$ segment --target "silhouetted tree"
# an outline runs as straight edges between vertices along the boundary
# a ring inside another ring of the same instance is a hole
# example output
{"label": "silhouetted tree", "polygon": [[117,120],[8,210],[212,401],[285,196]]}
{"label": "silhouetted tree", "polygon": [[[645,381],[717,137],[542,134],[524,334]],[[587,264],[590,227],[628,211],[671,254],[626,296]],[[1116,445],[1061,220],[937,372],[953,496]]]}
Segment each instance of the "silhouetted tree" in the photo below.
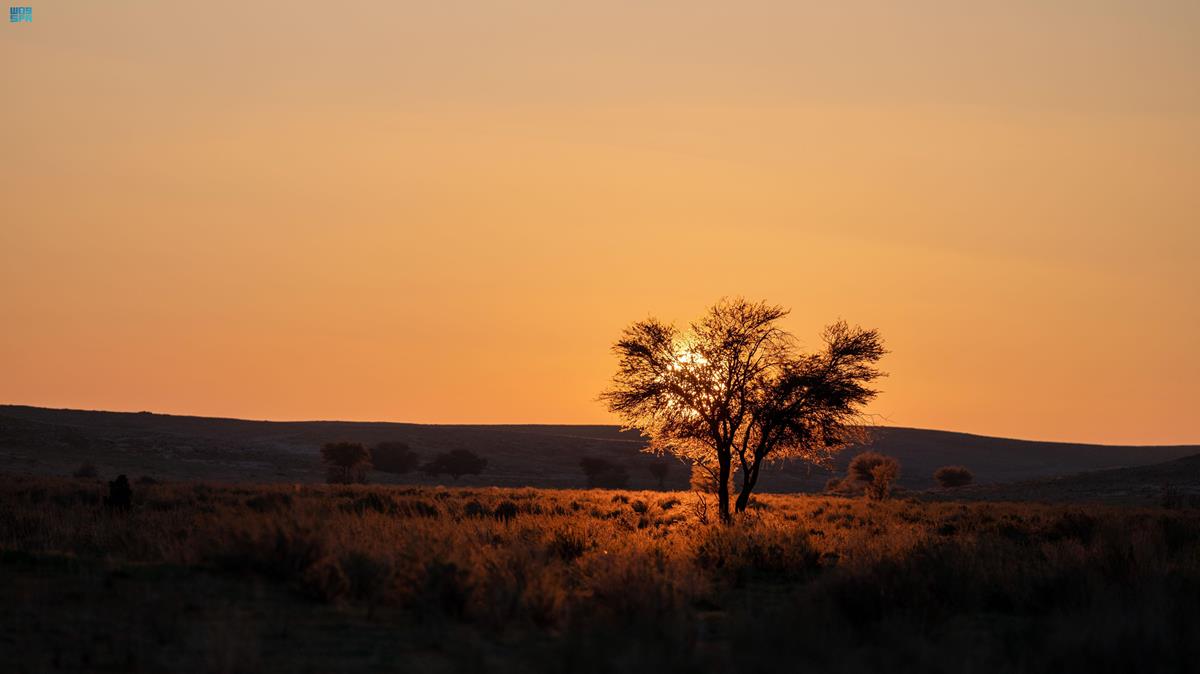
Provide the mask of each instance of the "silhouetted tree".
{"label": "silhouetted tree", "polygon": [[848,478],[864,483],[872,482],[873,477],[872,472],[876,466],[880,465],[889,459],[887,457],[875,451],[867,451],[854,456],[851,460],[848,467]]}
{"label": "silhouetted tree", "polygon": [[588,488],[624,489],[627,485],[630,476],[626,467],[602,458],[592,457],[585,457],[580,460],[580,466],[586,477]]}
{"label": "silhouetted tree", "polygon": [[321,450],[322,460],[327,469],[327,481],[332,484],[347,484],[357,482],[365,482],[367,473],[371,467],[371,453],[362,443],[344,442],[326,443]]}
{"label": "silhouetted tree", "polygon": [[457,449],[451,451],[438,454],[435,458],[421,467],[422,472],[431,476],[436,477],[442,474],[448,474],[455,480],[464,475],[476,475],[481,474],[489,461],[466,449]]}
{"label": "silhouetted tree", "polygon": [[872,480],[864,486],[864,490],[868,497],[875,500],[884,500],[890,495],[895,480],[899,477],[900,469],[898,461],[890,459],[874,467],[871,472]]}
{"label": "silhouetted tree", "polygon": [[127,511],[131,507],[132,497],[132,491],[126,475],[121,474],[114,480],[109,482],[109,495],[105,500],[105,504],[111,509],[121,511]]}
{"label": "silhouetted tree", "polygon": [[372,464],[375,470],[396,474],[403,474],[408,473],[416,469],[421,461],[419,455],[403,442],[383,442],[376,445],[371,453]]}
{"label": "silhouetted tree", "polygon": [[811,354],[801,353],[792,337],[777,325],[788,312],[780,307],[738,299],[720,301],[685,332],[652,318],[631,325],[614,347],[619,363],[612,387],[600,395],[610,410],[651,439],[646,450],[657,454],[670,453],[712,470],[718,485],[719,512],[723,521],[731,521],[728,486],[735,465],[742,470],[736,511],[745,510],[764,462],[794,458],[825,465],[842,448],[865,439],[860,409],[877,394],[868,385],[883,374],[874,366],[886,352],[878,333],[839,322],[824,329],[822,350]]}
{"label": "silhouetted tree", "polygon": [[934,472],[934,477],[941,487],[946,488],[951,488],[963,486],[970,484],[973,480],[973,474],[969,469],[963,466],[945,466],[938,469]]}
{"label": "silhouetted tree", "polygon": [[878,500],[884,499],[890,494],[892,485],[901,472],[899,462],[895,458],[872,451],[868,451],[855,456],[850,463],[848,471],[848,478],[861,484],[866,495],[870,498]]}
{"label": "silhouetted tree", "polygon": [[648,469],[651,474],[656,480],[657,484],[660,489],[664,488],[666,478],[670,470],[670,462],[664,458],[659,458],[648,464]]}

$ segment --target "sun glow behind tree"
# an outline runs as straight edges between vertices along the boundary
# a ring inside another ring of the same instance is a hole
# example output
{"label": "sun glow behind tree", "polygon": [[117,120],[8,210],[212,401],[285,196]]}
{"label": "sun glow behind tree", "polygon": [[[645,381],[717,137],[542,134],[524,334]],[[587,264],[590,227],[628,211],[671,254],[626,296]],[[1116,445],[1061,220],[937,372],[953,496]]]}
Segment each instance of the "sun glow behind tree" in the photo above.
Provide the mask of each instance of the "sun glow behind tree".
{"label": "sun glow behind tree", "polygon": [[827,327],[823,335],[824,349],[814,354],[801,353],[794,338],[777,324],[788,313],[784,308],[737,298],[719,302],[685,332],[652,318],[631,325],[614,347],[619,363],[612,387],[600,395],[611,411],[621,416],[627,428],[636,428],[649,437],[648,452],[670,454],[710,472],[718,486],[719,509],[723,520],[731,520],[728,486],[735,471],[741,478],[735,508],[744,512],[764,463],[795,458],[823,465],[841,448],[864,440],[863,408],[877,393],[869,384],[883,374],[874,365],[886,352],[878,333],[839,322]]}

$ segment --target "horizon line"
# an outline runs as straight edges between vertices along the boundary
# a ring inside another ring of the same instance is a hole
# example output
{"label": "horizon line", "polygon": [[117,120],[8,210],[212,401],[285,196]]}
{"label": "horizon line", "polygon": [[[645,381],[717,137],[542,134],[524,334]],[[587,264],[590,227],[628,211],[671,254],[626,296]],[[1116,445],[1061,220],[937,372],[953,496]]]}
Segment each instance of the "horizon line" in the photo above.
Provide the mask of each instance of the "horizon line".
{"label": "horizon line", "polygon": [[[498,422],[425,422],[359,419],[324,419],[314,418],[274,419],[225,416],[211,416],[189,413],[157,412],[146,410],[93,409],[85,408],[40,406],[20,403],[0,403],[0,408],[23,408],[49,411],[141,415],[256,423],[285,424],[320,423],[377,424],[442,427],[518,427],[522,426],[567,427],[590,427],[621,428],[621,424],[613,423]],[[1029,443],[1086,446],[1140,448],[1163,447],[1200,447],[1200,442],[1178,442],[1154,444],[1136,443],[1090,442],[1035,439],[986,434],[977,432],[895,425],[869,424],[870,428],[920,431],[951,434]]]}

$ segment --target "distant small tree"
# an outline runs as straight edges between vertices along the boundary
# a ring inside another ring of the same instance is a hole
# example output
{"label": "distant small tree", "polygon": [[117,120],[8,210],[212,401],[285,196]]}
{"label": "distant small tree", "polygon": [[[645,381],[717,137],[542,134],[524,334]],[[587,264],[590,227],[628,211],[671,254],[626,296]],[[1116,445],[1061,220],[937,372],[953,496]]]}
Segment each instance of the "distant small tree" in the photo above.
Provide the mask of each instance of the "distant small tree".
{"label": "distant small tree", "polygon": [[872,480],[864,488],[868,497],[874,500],[884,500],[890,495],[894,481],[899,477],[899,463],[888,456],[888,460],[872,468]]}
{"label": "distant small tree", "polygon": [[648,470],[655,479],[659,488],[662,489],[665,485],[665,480],[670,470],[670,461],[664,458],[657,458],[648,465]]}
{"label": "distant small tree", "polygon": [[374,469],[384,472],[396,474],[405,474],[417,469],[420,462],[420,456],[404,442],[393,441],[378,443],[371,452]]}
{"label": "distant small tree", "polygon": [[973,482],[973,473],[967,468],[963,466],[945,466],[935,470],[934,477],[941,487],[946,488],[951,488],[965,486]]}
{"label": "distant small tree", "polygon": [[870,498],[878,500],[884,499],[890,494],[892,485],[900,473],[900,465],[896,459],[873,451],[868,451],[855,456],[850,462],[847,478],[861,484],[866,494]]}
{"label": "distant small tree", "polygon": [[327,469],[327,481],[331,484],[348,484],[356,482],[366,482],[366,476],[371,467],[371,453],[362,443],[342,442],[326,443],[321,450],[322,460]]}
{"label": "distant small tree", "polygon": [[579,464],[586,477],[588,488],[624,489],[627,485],[629,478],[627,467],[605,459],[596,457],[585,457],[580,460]]}
{"label": "distant small tree", "polygon": [[865,451],[853,457],[848,467],[848,477],[853,480],[864,483],[868,483],[872,481],[873,477],[872,472],[875,467],[885,462],[887,457],[875,451]]}
{"label": "distant small tree", "polygon": [[440,453],[432,460],[421,467],[421,471],[429,476],[436,477],[442,474],[448,474],[455,480],[464,475],[477,475],[482,473],[488,462],[487,460],[468,450],[462,449],[457,449],[449,452]]}

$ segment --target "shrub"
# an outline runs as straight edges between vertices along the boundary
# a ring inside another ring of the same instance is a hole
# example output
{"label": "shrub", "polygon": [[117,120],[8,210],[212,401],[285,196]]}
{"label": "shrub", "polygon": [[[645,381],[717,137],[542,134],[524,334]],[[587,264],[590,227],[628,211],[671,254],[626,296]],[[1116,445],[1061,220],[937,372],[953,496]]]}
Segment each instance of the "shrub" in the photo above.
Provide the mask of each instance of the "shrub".
{"label": "shrub", "polygon": [[874,468],[888,460],[886,456],[874,451],[868,451],[856,455],[851,461],[848,468],[848,477],[859,482],[866,483],[870,483],[873,479],[873,472]]}
{"label": "shrub", "polygon": [[481,474],[489,461],[466,449],[457,449],[449,452],[440,453],[431,461],[420,468],[422,472],[435,478],[443,474],[448,474],[455,480],[464,475],[476,475]]}
{"label": "shrub", "polygon": [[899,477],[899,462],[888,457],[888,460],[875,466],[871,472],[872,480],[864,486],[865,494],[873,500],[884,500],[890,495],[893,482]]}
{"label": "shrub", "polygon": [[98,476],[98,472],[95,466],[90,462],[84,462],[80,467],[73,472],[73,477],[80,478],[94,478]]}
{"label": "shrub", "polygon": [[549,542],[549,549],[557,556],[563,560],[569,562],[581,557],[590,547],[588,540],[584,535],[572,529],[563,529],[556,532]]}
{"label": "shrub", "polygon": [[371,458],[374,469],[384,472],[395,474],[405,474],[411,472],[417,468],[420,462],[420,456],[404,442],[381,442],[376,445],[371,452]]}
{"label": "shrub", "polygon": [[516,517],[519,511],[517,504],[510,500],[505,500],[497,505],[493,512],[493,516],[496,520],[503,521],[511,521]]}
{"label": "shrub", "polygon": [[900,473],[900,465],[896,459],[873,451],[868,451],[855,456],[850,462],[847,476],[840,484],[840,489],[848,488],[847,481],[860,484],[868,498],[879,500],[887,498],[891,494],[892,485]]}
{"label": "shrub", "polygon": [[331,484],[348,484],[357,482],[365,483],[367,473],[371,467],[371,453],[360,443],[344,442],[326,443],[321,450],[322,460],[327,469],[327,481]]}
{"label": "shrub", "polygon": [[971,471],[963,466],[945,466],[936,470],[934,474],[934,478],[942,488],[951,488],[963,486],[970,484],[973,480],[973,475]]}
{"label": "shrub", "polygon": [[622,489],[626,488],[629,478],[628,470],[623,466],[602,458],[592,457],[585,457],[580,460],[579,464],[586,477],[588,488]]}

